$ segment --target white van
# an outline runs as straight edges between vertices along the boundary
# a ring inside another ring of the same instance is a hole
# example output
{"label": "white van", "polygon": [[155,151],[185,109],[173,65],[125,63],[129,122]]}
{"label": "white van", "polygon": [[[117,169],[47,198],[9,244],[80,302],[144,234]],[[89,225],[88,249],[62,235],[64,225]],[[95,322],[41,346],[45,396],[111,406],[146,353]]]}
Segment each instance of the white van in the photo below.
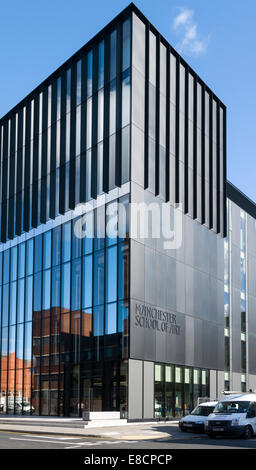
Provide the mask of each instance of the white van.
{"label": "white van", "polygon": [[253,437],[256,433],[256,393],[240,393],[242,394],[231,395],[227,395],[220,400],[216,406],[213,413],[208,416],[205,422],[205,431],[209,437],[216,437],[217,435],[234,436],[242,436],[247,439]]}
{"label": "white van", "polygon": [[204,427],[205,421],[209,414],[213,412],[217,404],[217,400],[212,402],[201,403],[195,407],[195,409],[188,415],[180,419],[179,423],[179,427],[181,431],[204,432]]}

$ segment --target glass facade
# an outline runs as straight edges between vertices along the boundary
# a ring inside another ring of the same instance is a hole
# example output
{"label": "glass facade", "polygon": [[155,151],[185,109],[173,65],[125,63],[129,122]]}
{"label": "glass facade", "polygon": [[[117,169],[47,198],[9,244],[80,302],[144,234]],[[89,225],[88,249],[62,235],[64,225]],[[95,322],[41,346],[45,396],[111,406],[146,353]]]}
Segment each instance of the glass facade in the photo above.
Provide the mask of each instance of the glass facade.
{"label": "glass facade", "polygon": [[209,388],[209,371],[205,369],[200,369],[183,366],[177,366],[169,364],[155,364],[155,377],[154,381],[155,393],[155,400],[154,404],[155,412],[155,418],[161,418],[180,417],[191,413],[192,409],[196,406],[200,397],[209,398],[210,393]]}
{"label": "glass facade", "polygon": [[17,111],[11,113],[11,117],[0,119],[0,154],[1,180],[0,185],[1,241],[10,240],[69,210],[75,208],[76,204],[97,198],[102,193],[128,182],[130,178],[130,97],[131,75],[131,18],[127,19],[114,27],[112,32],[105,33],[104,39],[76,55],[70,66],[62,68],[58,75],[54,75],[19,106]]}
{"label": "glass facade", "polygon": [[[111,206],[117,207],[117,200],[95,210],[94,217],[90,214],[90,219],[94,219],[95,233],[101,230],[100,237],[90,238],[77,238],[75,231],[75,224],[88,223],[88,216],[84,219],[76,218],[45,232],[2,251],[0,255],[1,289],[2,304],[0,322],[1,330],[1,379],[0,384],[1,412],[11,414],[28,413],[40,415],[60,415],[79,416],[83,410],[98,411],[114,410],[121,411],[124,418],[127,411],[127,369],[128,347],[129,291],[129,243],[127,222],[120,236],[105,237],[105,226],[102,222],[105,218],[105,212],[114,214],[112,224],[121,227],[123,223],[118,217],[117,210],[111,212]],[[128,206],[129,195],[121,197],[118,202]]]}

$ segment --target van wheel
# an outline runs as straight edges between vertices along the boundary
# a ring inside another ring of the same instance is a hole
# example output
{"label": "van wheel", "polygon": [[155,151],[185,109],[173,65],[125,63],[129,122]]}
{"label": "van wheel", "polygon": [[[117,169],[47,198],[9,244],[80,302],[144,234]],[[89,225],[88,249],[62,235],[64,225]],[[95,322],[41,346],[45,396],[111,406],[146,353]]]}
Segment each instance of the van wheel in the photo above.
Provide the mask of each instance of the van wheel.
{"label": "van wheel", "polygon": [[250,426],[246,426],[245,429],[243,438],[244,437],[246,439],[251,439],[253,436],[252,430]]}

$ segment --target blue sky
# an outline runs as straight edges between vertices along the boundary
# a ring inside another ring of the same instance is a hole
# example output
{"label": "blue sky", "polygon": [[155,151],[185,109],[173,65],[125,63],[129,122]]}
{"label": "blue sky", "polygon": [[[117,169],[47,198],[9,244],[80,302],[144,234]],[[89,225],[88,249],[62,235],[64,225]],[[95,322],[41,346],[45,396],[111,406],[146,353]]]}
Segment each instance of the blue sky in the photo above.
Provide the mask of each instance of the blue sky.
{"label": "blue sky", "polygon": [[[228,109],[228,178],[251,198],[256,201],[256,185],[255,181],[256,159],[255,141],[256,127],[256,94],[255,79],[256,73],[255,46],[256,0],[176,0],[138,0],[134,2],[165,37],[181,54],[216,94],[226,105]],[[75,52],[127,5],[130,1],[116,0],[23,0],[13,0],[9,2],[2,2],[0,21],[0,116],[2,116]]]}

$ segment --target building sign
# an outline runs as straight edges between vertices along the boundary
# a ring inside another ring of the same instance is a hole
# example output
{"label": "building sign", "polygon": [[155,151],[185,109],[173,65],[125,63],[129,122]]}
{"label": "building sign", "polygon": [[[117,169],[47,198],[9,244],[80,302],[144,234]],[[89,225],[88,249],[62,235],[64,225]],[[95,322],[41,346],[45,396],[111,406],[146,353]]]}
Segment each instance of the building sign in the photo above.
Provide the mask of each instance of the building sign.
{"label": "building sign", "polygon": [[135,305],[135,326],[147,329],[151,329],[172,335],[180,336],[181,330],[181,326],[177,324],[177,319],[176,314],[171,313],[151,306],[147,306],[143,304],[137,303]]}

